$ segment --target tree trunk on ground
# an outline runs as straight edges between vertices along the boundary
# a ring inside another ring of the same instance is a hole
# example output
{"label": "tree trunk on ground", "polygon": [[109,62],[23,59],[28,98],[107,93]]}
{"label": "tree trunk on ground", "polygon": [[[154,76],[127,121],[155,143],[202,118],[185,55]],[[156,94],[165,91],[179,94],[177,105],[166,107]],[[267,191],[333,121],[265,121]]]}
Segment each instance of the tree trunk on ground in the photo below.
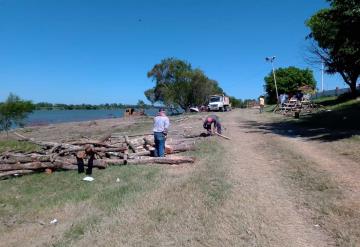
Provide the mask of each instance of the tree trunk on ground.
{"label": "tree trunk on ground", "polygon": [[170,158],[166,157],[162,158],[154,157],[150,157],[152,158],[141,159],[137,159],[129,160],[128,159],[127,164],[135,165],[140,164],[138,165],[145,164],[175,164],[190,163],[194,163],[195,161],[195,159],[194,158],[186,157],[172,157]]}
{"label": "tree trunk on ground", "polygon": [[32,170],[14,170],[12,171],[0,172],[0,180],[2,179],[6,179],[10,177],[12,177],[16,175],[24,175],[34,173],[34,171]]}
{"label": "tree trunk on ground", "polygon": [[161,158],[157,157],[146,157],[148,158],[140,159],[123,160],[117,159],[104,159],[103,161],[108,165],[124,165],[126,164],[131,165],[135,165],[140,164],[138,165],[145,164],[175,164],[190,163],[194,163],[196,159],[189,157],[165,157]]}
{"label": "tree trunk on ground", "polygon": [[135,147],[131,141],[130,141],[128,136],[124,135],[126,136],[124,136],[126,144],[131,148],[134,153],[138,152],[137,151]]}
{"label": "tree trunk on ground", "polygon": [[[75,159],[74,160],[70,159],[58,159],[53,162],[44,162],[36,161],[27,163],[5,164],[0,164],[0,172],[6,171],[21,170],[43,170],[47,168],[54,170],[60,169],[67,170],[73,170],[77,169],[77,163]],[[104,169],[108,166],[106,162],[103,160],[94,160],[93,163],[93,167]],[[86,162],[85,161],[85,166],[87,166]]]}

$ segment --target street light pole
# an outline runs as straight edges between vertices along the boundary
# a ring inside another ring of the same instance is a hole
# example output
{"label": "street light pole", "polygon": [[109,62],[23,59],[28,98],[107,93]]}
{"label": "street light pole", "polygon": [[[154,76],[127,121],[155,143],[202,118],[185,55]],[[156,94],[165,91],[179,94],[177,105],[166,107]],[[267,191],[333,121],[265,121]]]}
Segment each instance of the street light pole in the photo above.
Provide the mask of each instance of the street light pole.
{"label": "street light pole", "polygon": [[324,92],[324,61],[322,61],[321,76],[321,91]]}
{"label": "street light pole", "polygon": [[270,62],[272,66],[272,70],[274,79],[275,87],[277,99],[277,104],[279,104],[279,97],[278,93],[277,84],[276,78],[275,71],[274,67],[273,62],[274,61],[276,57],[274,56],[270,57],[266,57],[266,59],[265,57],[266,61]]}

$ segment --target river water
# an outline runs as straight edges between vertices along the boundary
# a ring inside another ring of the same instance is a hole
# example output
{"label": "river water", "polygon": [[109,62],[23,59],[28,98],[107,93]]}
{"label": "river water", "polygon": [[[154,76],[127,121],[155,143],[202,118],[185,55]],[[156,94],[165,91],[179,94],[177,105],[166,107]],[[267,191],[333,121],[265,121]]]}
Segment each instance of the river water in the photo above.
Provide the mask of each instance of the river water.
{"label": "river water", "polygon": [[[85,121],[101,119],[118,118],[124,116],[124,109],[116,109],[114,110],[37,110],[30,114],[26,120],[26,125],[42,125],[58,123],[73,122]],[[157,109],[153,108],[145,109],[145,113],[150,116],[155,116]]]}

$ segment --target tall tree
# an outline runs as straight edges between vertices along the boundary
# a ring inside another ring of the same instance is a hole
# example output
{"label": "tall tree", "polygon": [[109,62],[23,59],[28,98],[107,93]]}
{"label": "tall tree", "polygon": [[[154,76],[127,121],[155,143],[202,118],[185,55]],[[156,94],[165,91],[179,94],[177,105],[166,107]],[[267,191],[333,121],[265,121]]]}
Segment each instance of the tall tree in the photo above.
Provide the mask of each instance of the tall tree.
{"label": "tall tree", "polygon": [[360,0],[327,0],[330,4],[329,8],[323,9],[316,13],[311,18],[307,20],[306,24],[311,30],[311,32],[307,38],[313,41],[310,51],[321,61],[317,62],[324,62],[326,68],[326,72],[330,74],[339,73],[342,77],[345,83],[348,84],[354,97],[357,95],[356,86],[360,72],[360,37],[359,33],[360,27]]}
{"label": "tall tree", "polygon": [[[292,94],[296,93],[300,87],[304,86],[308,86],[314,89],[316,84],[313,74],[312,70],[308,69],[301,69],[294,67],[290,67],[286,68],[280,68],[275,70],[277,85],[279,94],[283,93]],[[271,70],[268,75],[264,78],[265,82],[265,89],[267,93],[269,102],[274,104],[276,101],[276,93],[274,80],[273,75]]]}
{"label": "tall tree", "polygon": [[209,95],[217,93],[222,93],[223,91],[219,86],[217,82],[208,78],[204,73],[204,72],[198,69],[193,69],[189,63],[175,58],[168,58],[162,60],[160,64],[156,64],[148,73],[148,77],[153,79],[155,82],[155,87],[145,91],[145,95],[150,102],[160,102],[172,108],[176,108],[179,107],[186,111],[192,106],[197,105],[202,105],[207,104]]}
{"label": "tall tree", "polygon": [[27,115],[33,111],[35,107],[34,106],[31,101],[26,101],[21,99],[17,96],[13,94],[10,94],[5,102],[1,103],[0,104],[0,130],[4,130],[4,131],[8,132],[12,125],[17,124],[15,125],[23,126],[24,122],[23,122]]}
{"label": "tall tree", "polygon": [[154,105],[154,104],[156,101],[155,92],[154,88],[153,88],[146,90],[144,93],[144,94],[149,102],[152,104],[150,105]]}

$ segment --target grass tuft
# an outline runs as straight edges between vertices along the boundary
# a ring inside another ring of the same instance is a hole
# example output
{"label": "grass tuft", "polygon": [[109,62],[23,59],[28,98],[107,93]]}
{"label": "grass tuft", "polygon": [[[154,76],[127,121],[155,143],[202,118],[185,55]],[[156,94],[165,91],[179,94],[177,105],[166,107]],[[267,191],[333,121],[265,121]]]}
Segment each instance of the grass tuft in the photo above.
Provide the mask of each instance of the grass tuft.
{"label": "grass tuft", "polygon": [[0,153],[9,152],[7,151],[22,152],[26,152],[24,153],[31,152],[39,151],[41,150],[40,146],[24,141],[12,140],[8,139],[10,140],[0,140]]}

